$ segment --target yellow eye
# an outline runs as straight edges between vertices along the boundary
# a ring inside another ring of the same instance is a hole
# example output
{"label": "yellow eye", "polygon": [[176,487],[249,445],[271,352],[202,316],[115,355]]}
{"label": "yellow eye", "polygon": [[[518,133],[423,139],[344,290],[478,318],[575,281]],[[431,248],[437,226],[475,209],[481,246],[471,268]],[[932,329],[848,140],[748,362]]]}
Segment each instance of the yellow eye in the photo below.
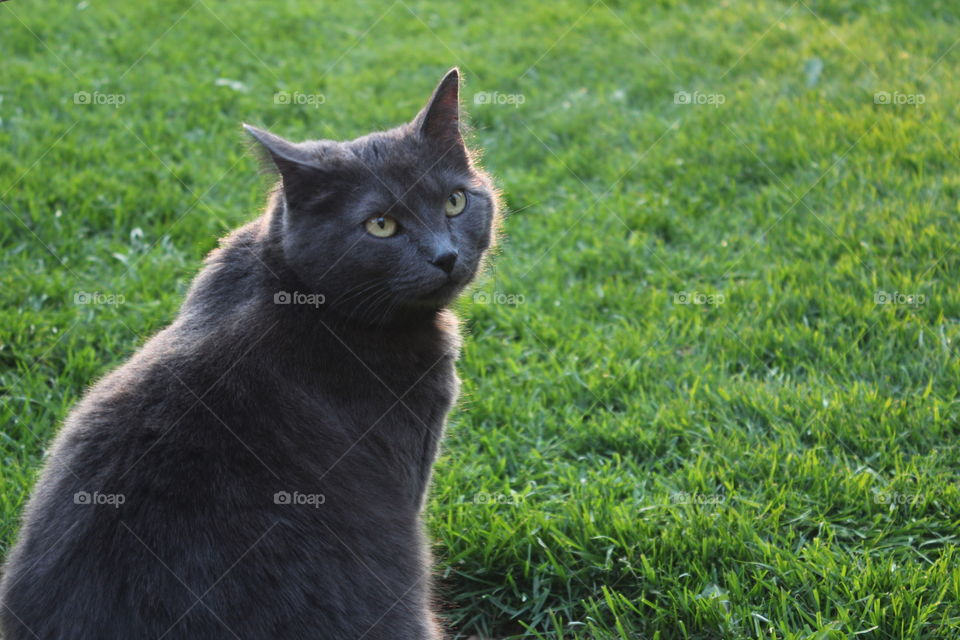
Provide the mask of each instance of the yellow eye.
{"label": "yellow eye", "polygon": [[444,206],[445,214],[449,217],[453,217],[459,215],[465,208],[467,198],[465,193],[462,189],[457,189],[450,194],[445,202]]}
{"label": "yellow eye", "polygon": [[393,236],[398,231],[398,225],[395,219],[389,216],[376,216],[368,219],[364,222],[366,231],[372,235],[379,238],[385,238]]}

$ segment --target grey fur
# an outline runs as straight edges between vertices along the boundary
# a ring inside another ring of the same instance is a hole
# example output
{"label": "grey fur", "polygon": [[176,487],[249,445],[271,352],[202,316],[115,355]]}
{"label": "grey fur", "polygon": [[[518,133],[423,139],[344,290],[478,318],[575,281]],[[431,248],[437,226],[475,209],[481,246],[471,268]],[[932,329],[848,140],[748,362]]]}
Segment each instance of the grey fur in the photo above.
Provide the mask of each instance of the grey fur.
{"label": "grey fur", "polygon": [[[455,68],[441,81],[427,106],[412,123],[347,142],[318,141],[294,144],[250,126],[282,180],[263,215],[224,239],[207,259],[175,320],[124,364],[96,384],[72,411],[55,441],[24,515],[18,542],[10,552],[0,588],[0,629],[5,640],[282,638],[425,639],[442,636],[430,605],[430,558],[420,518],[445,418],[457,394],[458,322],[446,307],[475,275],[492,240],[497,214],[497,194],[466,148],[459,132],[458,72]],[[403,230],[392,238],[375,238],[364,230],[363,220],[382,212],[396,218]],[[468,190],[467,210],[452,219],[443,214],[444,201],[456,187]],[[430,261],[456,251],[449,275]]]}

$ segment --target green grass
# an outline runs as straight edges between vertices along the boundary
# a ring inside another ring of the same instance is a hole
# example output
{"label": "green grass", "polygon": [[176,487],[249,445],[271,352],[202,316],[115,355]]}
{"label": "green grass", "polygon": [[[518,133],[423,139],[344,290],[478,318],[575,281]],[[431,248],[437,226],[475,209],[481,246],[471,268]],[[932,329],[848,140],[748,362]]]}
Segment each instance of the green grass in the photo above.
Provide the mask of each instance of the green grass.
{"label": "green grass", "polygon": [[[500,638],[960,638],[960,453],[958,447],[960,183],[957,104],[960,99],[960,7],[946,0],[561,2],[466,3],[401,0],[392,4],[173,1],[163,3],[14,1],[1,4],[3,63],[0,67],[0,270],[2,274],[0,546],[8,548],[46,444],[83,389],[171,320],[191,278],[218,237],[257,214],[266,187],[247,151],[238,123],[249,121],[293,138],[354,136],[410,118],[447,67],[461,65],[474,133],[511,209],[496,264],[458,306],[469,333],[460,369],[465,391],[435,476],[429,523],[436,542],[439,597],[450,625],[465,635]],[[74,305],[79,291],[123,295],[123,305]],[[324,95],[320,106],[275,104],[277,91]],[[523,105],[472,104],[475,92],[523,95]],[[78,91],[124,96],[124,105],[73,104]],[[924,98],[921,105],[875,103],[879,91]],[[922,303],[876,304],[878,292],[922,296]],[[715,104],[676,104],[678,90]],[[708,304],[678,304],[678,293],[699,294]]]}

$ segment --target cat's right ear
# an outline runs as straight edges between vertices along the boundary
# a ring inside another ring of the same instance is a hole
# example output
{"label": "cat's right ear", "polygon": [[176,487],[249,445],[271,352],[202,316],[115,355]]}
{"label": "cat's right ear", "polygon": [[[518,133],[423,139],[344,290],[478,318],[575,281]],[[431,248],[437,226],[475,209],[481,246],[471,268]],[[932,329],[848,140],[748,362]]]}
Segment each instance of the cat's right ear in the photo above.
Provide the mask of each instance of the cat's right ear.
{"label": "cat's right ear", "polygon": [[320,174],[320,168],[315,157],[296,144],[269,132],[247,124],[243,124],[244,129],[258,142],[262,157],[279,172],[288,204],[298,200],[309,192],[315,186]]}
{"label": "cat's right ear", "polygon": [[449,161],[458,161],[467,164],[469,156],[460,129],[460,112],[459,95],[460,77],[459,70],[454,66],[443,78],[435,89],[431,98],[415,119],[413,124],[420,136],[435,143]]}

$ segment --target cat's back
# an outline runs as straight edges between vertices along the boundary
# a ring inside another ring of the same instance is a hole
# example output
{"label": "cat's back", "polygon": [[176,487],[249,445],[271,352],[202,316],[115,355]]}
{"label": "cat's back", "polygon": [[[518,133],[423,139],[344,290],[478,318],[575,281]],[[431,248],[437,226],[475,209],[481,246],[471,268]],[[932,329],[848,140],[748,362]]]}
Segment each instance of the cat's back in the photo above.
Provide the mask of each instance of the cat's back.
{"label": "cat's back", "polygon": [[[283,592],[256,624],[271,625],[268,636],[288,621],[305,620],[305,609],[331,624],[365,618],[362,605],[351,603],[351,593],[387,590],[372,602],[408,592],[423,566],[412,542],[419,536],[416,520],[445,415],[457,392],[453,366],[460,340],[453,315],[439,317],[437,325],[408,339],[402,348],[350,335],[334,324],[318,323],[312,335],[323,347],[290,339],[283,322],[267,321],[240,298],[213,323],[186,313],[147,343],[129,361],[94,385],[72,412],[57,437],[25,514],[19,543],[10,554],[0,596],[12,611],[58,610],[56,618],[30,620],[40,638],[63,637],[63,620],[73,620],[74,637],[120,637],[131,632],[121,621],[135,621],[137,633],[163,634],[162,626],[191,610],[173,637],[219,637],[223,630],[196,599],[230,570],[230,577],[205,598],[216,610],[241,617],[236,602],[266,602],[253,586],[284,581]],[[382,557],[382,578],[375,582],[345,566],[339,581],[324,575],[341,571],[330,559],[343,557],[345,538],[362,557]],[[277,495],[323,496],[324,510],[277,505]],[[374,519],[394,533],[368,548],[361,537]],[[212,285],[226,287],[215,271],[204,274]],[[60,592],[58,585],[73,585],[73,593]]]}
{"label": "cat's back", "polygon": [[[243,425],[236,417],[256,406],[258,401],[243,389],[269,394],[271,376],[263,375],[252,355],[249,326],[254,321],[240,299],[235,303],[221,294],[221,306],[206,317],[220,316],[216,323],[197,316],[187,304],[174,323],[153,337],[128,361],[93,385],[70,413],[49,450],[39,479],[24,512],[18,543],[10,550],[0,585],[0,626],[11,639],[22,637],[59,638],[128,637],[131,630],[119,621],[136,619],[145,626],[138,631],[163,632],[149,625],[181,615],[235,558],[235,548],[254,543],[255,537],[237,529],[222,514],[243,511],[242,497],[235,492],[238,476],[251,470],[250,459],[237,460],[242,444],[231,436],[226,421]],[[209,265],[202,276],[224,287],[237,283],[234,270]],[[257,511],[243,514],[251,529],[259,526]],[[246,381],[259,378],[257,387]]]}

